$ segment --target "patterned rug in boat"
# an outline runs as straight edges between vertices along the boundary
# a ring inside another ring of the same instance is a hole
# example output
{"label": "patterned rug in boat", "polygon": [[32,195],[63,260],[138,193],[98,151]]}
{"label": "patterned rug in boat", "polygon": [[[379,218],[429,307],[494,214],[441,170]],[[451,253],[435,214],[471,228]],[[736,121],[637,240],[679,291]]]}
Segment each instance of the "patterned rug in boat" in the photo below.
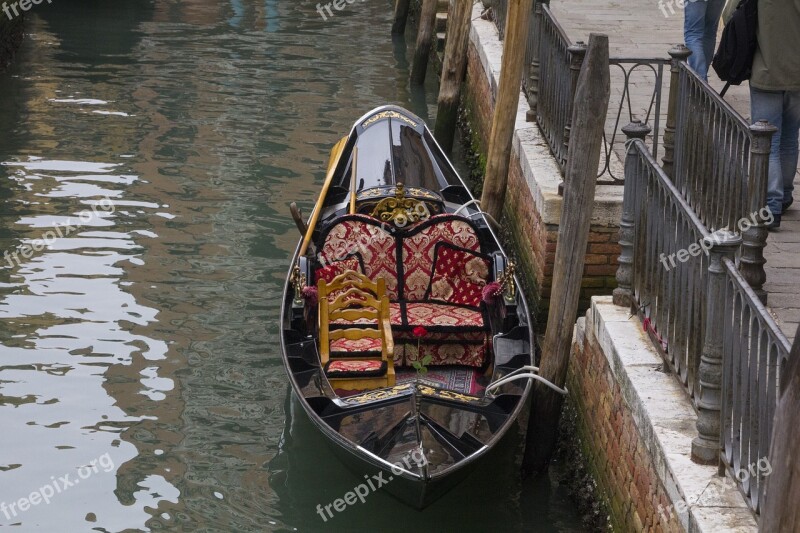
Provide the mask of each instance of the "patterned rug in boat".
{"label": "patterned rug in boat", "polygon": [[[457,367],[436,367],[429,368],[427,373],[421,377],[421,383],[431,386],[446,389],[465,394],[474,395],[480,395],[490,380],[490,376],[485,376],[479,371],[473,368]],[[396,369],[396,384],[412,382],[416,379],[417,375],[416,371],[412,369]]]}

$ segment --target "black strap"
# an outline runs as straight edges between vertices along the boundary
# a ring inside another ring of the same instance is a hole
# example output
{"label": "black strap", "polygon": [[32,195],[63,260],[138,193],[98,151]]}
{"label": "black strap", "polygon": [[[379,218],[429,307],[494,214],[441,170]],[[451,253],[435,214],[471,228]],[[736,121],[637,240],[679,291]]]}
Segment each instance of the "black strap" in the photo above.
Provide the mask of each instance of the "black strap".
{"label": "black strap", "polygon": [[731,83],[727,81],[724,87],[720,93],[719,93],[721,97],[724,97],[731,85]]}

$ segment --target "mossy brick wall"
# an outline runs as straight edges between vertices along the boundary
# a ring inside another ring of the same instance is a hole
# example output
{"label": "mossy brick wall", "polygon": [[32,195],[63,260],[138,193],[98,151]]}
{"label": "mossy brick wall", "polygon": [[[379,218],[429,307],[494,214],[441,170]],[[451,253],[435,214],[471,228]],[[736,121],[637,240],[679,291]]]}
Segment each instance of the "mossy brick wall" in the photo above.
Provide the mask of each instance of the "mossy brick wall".
{"label": "mossy brick wall", "polygon": [[[526,278],[527,283],[536,293],[529,296],[534,311],[539,317],[539,326],[543,328],[549,304],[557,240],[558,226],[544,222],[523,174],[518,155],[512,153],[510,164],[507,191],[505,202],[505,220],[510,225],[512,238],[517,251],[520,275]],[[593,226],[590,229],[579,308],[581,315],[589,306],[591,296],[611,294],[616,286],[615,278],[620,250],[618,242],[618,227]],[[464,99],[465,110],[469,123],[472,149],[479,153],[481,162],[485,162],[494,108],[494,97],[474,43],[470,41]]]}
{"label": "mossy brick wall", "polygon": [[619,386],[594,335],[590,330],[590,321],[586,319],[587,329],[581,342],[573,342],[567,383],[577,414],[577,430],[592,473],[602,493],[607,496],[614,531],[659,532],[684,532],[676,512],[671,512],[670,499],[656,472],[650,455],[631,414],[631,406],[627,405]]}

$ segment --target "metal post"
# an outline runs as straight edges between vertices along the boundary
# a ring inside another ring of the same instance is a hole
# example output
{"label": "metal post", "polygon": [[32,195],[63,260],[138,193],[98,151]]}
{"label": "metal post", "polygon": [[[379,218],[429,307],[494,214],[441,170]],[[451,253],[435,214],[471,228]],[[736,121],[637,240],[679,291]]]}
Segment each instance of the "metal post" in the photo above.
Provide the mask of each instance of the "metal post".
{"label": "metal post", "polygon": [[540,59],[542,23],[543,16],[542,5],[549,5],[549,0],[535,0],[533,17],[532,36],[534,40],[533,56],[529,68],[529,90],[528,94],[529,110],[526,115],[526,121],[531,122],[536,121],[539,90],[540,76]]}
{"label": "metal post", "polygon": [[[619,265],[616,275],[618,286],[613,292],[613,304],[630,308],[633,302],[632,295],[632,275],[634,230],[635,226],[634,215],[635,204],[637,200],[634,196],[635,184],[637,177],[633,176],[636,166],[635,160],[632,156],[628,155],[625,162],[625,172],[623,210],[619,233],[619,242],[621,249],[621,254],[619,258]],[[644,141],[651,130],[650,126],[643,123],[639,120],[635,120],[622,128],[629,142],[638,139]]]}
{"label": "metal post", "polygon": [[762,289],[767,277],[764,268],[766,261],[763,252],[768,235],[765,222],[757,213],[766,207],[766,198],[769,160],[772,136],[778,130],[763,119],[750,126],[751,137],[748,191],[747,205],[749,209],[748,217],[756,213],[750,221],[755,220],[756,224],[742,232],[743,240],[739,271],[765,306],[767,302],[767,293]]}
{"label": "metal post", "polygon": [[570,105],[569,107],[570,111],[567,115],[567,119],[564,134],[564,140],[565,154],[568,153],[569,142],[572,125],[572,111],[574,108],[574,102],[578,80],[587,49],[586,43],[582,41],[578,41],[573,45],[568,48],[570,60],[570,90],[569,99]]}
{"label": "metal post", "polygon": [[685,62],[692,53],[683,43],[675,46],[668,52],[672,59],[670,86],[667,120],[664,135],[664,146],[665,154],[662,160],[662,164],[663,169],[669,178],[673,179],[675,140],[675,135],[677,120],[677,114],[679,98],[680,71],[679,66],[681,62]]}
{"label": "metal post", "polygon": [[711,245],[710,252],[705,333],[699,370],[699,391],[694,392],[698,416],[696,425],[699,435],[693,440],[691,448],[691,458],[695,463],[706,464],[718,464],[720,451],[721,403],[721,395],[723,360],[723,346],[726,310],[725,292],[726,276],[722,260],[724,256],[733,259],[735,253],[741,244],[741,237],[727,230],[719,230],[711,237],[706,237],[706,242]]}

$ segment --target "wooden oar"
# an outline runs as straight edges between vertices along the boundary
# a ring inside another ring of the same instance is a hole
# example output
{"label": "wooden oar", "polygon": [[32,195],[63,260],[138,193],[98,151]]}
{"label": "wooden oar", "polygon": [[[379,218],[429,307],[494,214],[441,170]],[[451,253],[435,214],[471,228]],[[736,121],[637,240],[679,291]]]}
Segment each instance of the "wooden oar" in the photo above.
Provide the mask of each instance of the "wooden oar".
{"label": "wooden oar", "polygon": [[351,190],[350,207],[349,214],[355,214],[356,210],[356,201],[357,179],[357,164],[358,148],[354,146],[353,155],[352,171],[351,184]]}
{"label": "wooden oar", "polygon": [[304,239],[300,249],[298,257],[304,256],[308,248],[316,225],[320,217],[323,203],[326,197],[332,181],[334,173],[340,159],[344,146],[347,141],[347,137],[343,137],[333,148],[329,162],[328,171],[321,191],[313,212],[312,213]]}

